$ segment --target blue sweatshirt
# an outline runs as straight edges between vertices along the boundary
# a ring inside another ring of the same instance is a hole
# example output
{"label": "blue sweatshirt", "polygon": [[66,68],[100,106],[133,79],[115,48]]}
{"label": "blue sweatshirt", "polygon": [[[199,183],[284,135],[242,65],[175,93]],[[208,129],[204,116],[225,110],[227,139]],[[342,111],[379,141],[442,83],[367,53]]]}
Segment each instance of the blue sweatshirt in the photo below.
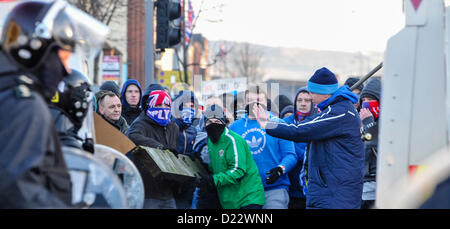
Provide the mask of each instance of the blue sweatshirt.
{"label": "blue sweatshirt", "polygon": [[[289,191],[290,182],[287,174],[295,165],[298,159],[295,150],[293,142],[273,137],[267,134],[265,130],[261,128],[256,120],[251,120],[245,115],[244,117],[234,122],[229,128],[231,130],[242,136],[248,144],[252,153],[253,158],[259,170],[259,173],[263,183],[264,189],[267,190],[283,188]],[[273,168],[278,166],[281,165],[285,167],[285,173],[273,184],[269,185],[266,183],[266,179],[269,175],[265,174]],[[281,119],[271,116],[271,121],[284,122]]]}

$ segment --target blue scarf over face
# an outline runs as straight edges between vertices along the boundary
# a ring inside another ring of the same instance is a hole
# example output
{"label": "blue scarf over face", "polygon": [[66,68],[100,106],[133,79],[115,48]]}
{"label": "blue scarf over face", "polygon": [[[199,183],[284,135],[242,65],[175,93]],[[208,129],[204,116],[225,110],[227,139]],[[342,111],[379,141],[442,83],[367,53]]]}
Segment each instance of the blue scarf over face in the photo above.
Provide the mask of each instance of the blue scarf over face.
{"label": "blue scarf over face", "polygon": [[146,112],[147,116],[149,117],[157,123],[162,126],[167,126],[171,121],[171,108],[160,108],[154,107],[152,108],[148,108]]}
{"label": "blue scarf over face", "polygon": [[192,124],[195,114],[195,110],[189,107],[186,107],[182,109],[181,114],[181,118],[184,124],[187,124],[185,125],[190,126]]}

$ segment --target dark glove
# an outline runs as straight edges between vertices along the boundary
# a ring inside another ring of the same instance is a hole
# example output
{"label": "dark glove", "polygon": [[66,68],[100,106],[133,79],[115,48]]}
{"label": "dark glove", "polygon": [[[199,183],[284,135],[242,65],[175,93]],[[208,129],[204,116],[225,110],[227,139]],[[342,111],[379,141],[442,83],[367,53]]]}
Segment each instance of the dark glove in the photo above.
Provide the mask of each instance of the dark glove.
{"label": "dark glove", "polygon": [[283,171],[282,167],[278,166],[274,168],[272,168],[269,172],[265,173],[270,176],[266,178],[266,183],[269,185],[274,183],[283,175]]}
{"label": "dark glove", "polygon": [[169,150],[171,152],[178,158],[178,154],[179,154],[177,150],[174,148],[168,147],[164,147],[163,150]]}
{"label": "dark glove", "polygon": [[201,177],[199,181],[198,186],[199,187],[202,189],[203,188],[205,189],[214,187],[214,183],[213,176],[209,174],[206,176]]}
{"label": "dark glove", "polygon": [[187,156],[193,161],[196,161],[194,160],[199,159],[198,156],[192,153],[188,153],[190,154],[184,154]]}
{"label": "dark glove", "polygon": [[83,142],[82,146],[84,150],[93,154],[94,152],[94,144],[93,139],[87,138],[89,139],[86,139],[84,143]]}

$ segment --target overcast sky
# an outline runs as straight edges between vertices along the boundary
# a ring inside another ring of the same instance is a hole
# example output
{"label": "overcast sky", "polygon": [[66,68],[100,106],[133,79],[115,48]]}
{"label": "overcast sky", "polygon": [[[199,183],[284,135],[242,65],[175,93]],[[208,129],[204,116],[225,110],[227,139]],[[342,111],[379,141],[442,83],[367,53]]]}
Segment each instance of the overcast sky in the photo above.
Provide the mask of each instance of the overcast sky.
{"label": "overcast sky", "polygon": [[[402,0],[192,0],[196,14],[200,7],[200,3],[204,1],[203,9],[206,9],[200,15],[194,33],[202,33],[207,39],[212,40],[247,41],[253,43],[274,46],[293,47],[323,50],[350,51],[373,51],[384,52],[387,40],[405,26]],[[214,6],[225,4],[220,10],[214,9]],[[211,20],[222,20],[222,22],[212,23]]]}

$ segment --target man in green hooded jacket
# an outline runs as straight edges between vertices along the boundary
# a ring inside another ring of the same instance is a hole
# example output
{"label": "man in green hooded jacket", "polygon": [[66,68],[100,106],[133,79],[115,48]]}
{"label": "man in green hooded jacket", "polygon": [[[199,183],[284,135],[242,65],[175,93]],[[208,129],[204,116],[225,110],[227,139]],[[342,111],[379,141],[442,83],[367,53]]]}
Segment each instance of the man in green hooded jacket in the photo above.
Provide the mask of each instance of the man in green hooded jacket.
{"label": "man in green hooded jacket", "polygon": [[265,202],[264,190],[256,163],[254,161],[249,147],[243,138],[225,127],[225,115],[222,108],[216,105],[213,105],[205,111],[206,130],[208,134],[208,147],[210,160],[209,169],[213,172],[212,181],[217,189],[221,204],[224,209],[261,209]]}

